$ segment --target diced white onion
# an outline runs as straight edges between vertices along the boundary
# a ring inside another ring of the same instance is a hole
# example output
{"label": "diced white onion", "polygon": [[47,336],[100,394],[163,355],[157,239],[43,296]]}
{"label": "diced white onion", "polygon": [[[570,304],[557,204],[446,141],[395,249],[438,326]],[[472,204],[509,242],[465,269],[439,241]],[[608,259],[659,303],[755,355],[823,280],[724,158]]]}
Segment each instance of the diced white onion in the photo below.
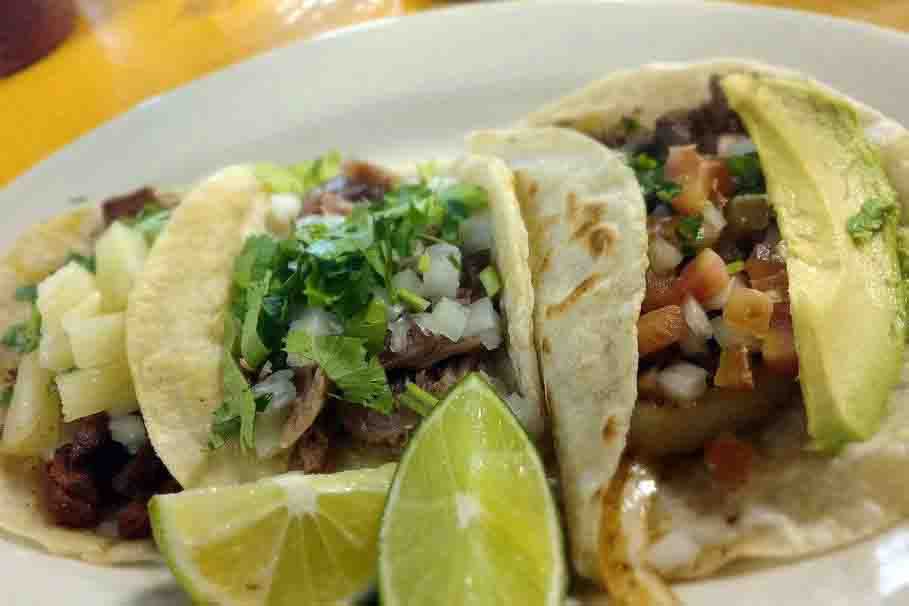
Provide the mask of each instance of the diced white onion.
{"label": "diced white onion", "polygon": [[491,249],[493,240],[492,222],[489,213],[483,213],[474,215],[465,220],[460,226],[460,232],[465,250],[469,253],[477,252]]}
{"label": "diced white onion", "polygon": [[344,222],[346,218],[345,216],[328,214],[327,215],[317,214],[308,214],[310,215],[305,215],[296,221],[296,226],[302,226],[316,224],[323,224],[330,227]]}
{"label": "diced white onion", "polygon": [[434,299],[442,297],[453,299],[457,296],[457,292],[460,282],[461,251],[456,247],[450,244],[440,243],[429,247],[426,251],[430,258],[430,267],[423,277],[423,291],[422,295]]}
{"label": "diced white onion", "polygon": [[650,243],[648,249],[648,255],[650,262],[650,266],[654,272],[660,275],[664,275],[670,273],[680,264],[683,259],[682,253],[673,245],[662,237],[656,236]]}
{"label": "diced white onion", "polygon": [[651,545],[647,553],[647,562],[661,572],[669,572],[694,561],[700,552],[701,546],[690,533],[684,530],[672,531]]}
{"label": "diced white onion", "polygon": [[706,392],[707,386],[706,380],[708,375],[707,371],[693,364],[685,362],[678,362],[664,369],[659,373],[657,381],[661,389],[666,396],[674,401],[687,402],[693,401],[700,397]]}
{"label": "diced white onion", "polygon": [[287,407],[296,397],[297,392],[294,380],[294,371],[285,369],[276,372],[270,375],[264,380],[258,383],[251,388],[252,393],[257,397],[267,395],[271,395],[268,410]]}
{"label": "diced white onion", "polygon": [[711,320],[714,333],[714,337],[721,348],[725,349],[742,346],[746,346],[750,349],[755,350],[759,349],[761,345],[760,341],[754,337],[729,325],[725,321],[721,316],[719,316]]}
{"label": "diced white onion", "polygon": [[402,318],[397,320],[390,322],[388,326],[390,333],[389,349],[395,353],[399,353],[407,347],[407,335],[410,322]]}
{"label": "diced white onion", "polygon": [[479,335],[490,330],[497,330],[501,325],[499,315],[494,308],[490,298],[485,297],[476,301],[469,306],[469,315],[467,324],[464,331],[464,336],[469,337]]}
{"label": "diced white onion", "polygon": [[322,308],[308,307],[302,311],[297,319],[293,320],[290,326],[291,330],[302,330],[312,336],[320,336],[339,335],[343,333],[343,326],[335,315]]}
{"label": "diced white onion", "polygon": [[395,289],[405,289],[424,297],[424,284],[420,277],[411,269],[405,269],[392,277],[392,284]]}
{"label": "diced white onion", "polygon": [[281,438],[284,427],[292,411],[290,405],[285,407],[272,409],[270,406],[265,412],[256,415],[255,426],[255,445],[257,457],[261,459],[269,459],[281,450]]}
{"label": "diced white onion", "polygon": [[730,279],[723,291],[704,302],[703,306],[705,309],[714,311],[723,309],[726,305],[733,290],[738,287],[746,285],[743,279],[738,273]]}
{"label": "diced white onion", "polygon": [[705,311],[695,298],[687,295],[682,305],[682,311],[684,319],[691,333],[702,340],[709,339],[713,334],[713,330],[708,317]]}
{"label": "diced white onion", "polygon": [[708,201],[702,210],[703,222],[702,227],[704,231],[704,239],[712,243],[718,239],[723,229],[726,227],[727,223],[723,214],[718,208]]}
{"label": "diced white onion", "polygon": [[270,220],[283,229],[288,229],[299,216],[302,211],[302,201],[299,196],[292,193],[279,193],[271,195],[270,202]]}
{"label": "diced white onion", "polygon": [[111,418],[109,424],[112,439],[124,445],[130,454],[136,454],[140,448],[148,441],[145,425],[141,417],[134,414],[129,414]]}
{"label": "diced white onion", "polygon": [[487,350],[494,350],[501,346],[503,342],[503,336],[500,329],[491,329],[479,334],[482,343]]}
{"label": "diced white onion", "polygon": [[747,137],[740,135],[732,135],[726,134],[719,137],[717,141],[717,151],[719,157],[731,157],[744,155],[757,151],[754,143]]}
{"label": "diced white onion", "polygon": [[446,337],[455,342],[460,340],[467,325],[469,314],[469,308],[451,299],[443,298],[435,304],[431,313],[423,313],[413,316],[414,320],[423,330]]}

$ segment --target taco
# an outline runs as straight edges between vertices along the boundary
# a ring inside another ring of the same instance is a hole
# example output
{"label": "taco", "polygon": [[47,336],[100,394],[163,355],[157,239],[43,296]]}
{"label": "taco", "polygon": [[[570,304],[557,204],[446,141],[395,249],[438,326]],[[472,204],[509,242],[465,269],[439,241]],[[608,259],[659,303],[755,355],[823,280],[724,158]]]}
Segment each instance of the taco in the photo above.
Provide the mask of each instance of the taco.
{"label": "taco", "polygon": [[[617,235],[647,233],[647,250],[616,247],[614,266],[633,270],[626,287],[634,294],[587,321],[607,345],[616,341],[611,322],[619,322],[625,340],[636,339],[636,351],[618,361],[609,347],[595,351],[605,374],[624,371],[595,414],[551,394],[560,380],[551,363],[559,342],[541,348],[541,367],[553,417],[575,565],[581,575],[605,585],[622,603],[672,603],[665,581],[705,577],[734,560],[753,558],[787,559],[822,552],[877,534],[909,514],[909,491],[900,471],[909,459],[909,404],[902,381],[906,313],[900,221],[909,192],[909,136],[902,127],[869,108],[795,72],[749,62],[726,60],[687,65],[668,64],[615,73],[529,116],[518,130],[475,134],[471,151],[500,156],[515,170],[525,219],[530,227],[532,257],[554,250],[550,263],[567,263],[592,275],[614,276],[604,263],[560,261],[562,234],[574,233],[572,199],[590,192],[585,164],[552,140],[561,129],[579,130],[612,154],[622,154],[637,177],[644,202],[636,195],[617,196],[612,204],[641,207],[631,224],[614,223]],[[547,269],[535,265],[537,342],[557,321],[543,304]],[[579,495],[586,501],[571,500],[578,477],[597,482]],[[587,414],[600,432],[584,431],[575,414]]]}
{"label": "taco", "polygon": [[290,470],[324,473],[396,460],[421,419],[459,378],[475,370],[486,372],[531,433],[543,431],[539,376],[532,335],[533,292],[529,273],[527,236],[515,196],[512,175],[500,160],[476,157],[398,174],[365,162],[342,162],[335,154],[291,167],[268,165],[232,167],[214,175],[189,194],[152,252],[130,303],[127,322],[129,358],[149,436],[169,471],[184,487],[237,483]]}
{"label": "taco", "polygon": [[104,201],[101,205],[84,205],[29,229],[0,260],[0,394],[3,404],[0,414],[0,530],[38,544],[52,553],[104,563],[132,562],[156,558],[144,505],[153,493],[179,490],[147,443],[126,361],[124,314],[131,287],[156,236],[163,229],[180,196],[146,188]]}

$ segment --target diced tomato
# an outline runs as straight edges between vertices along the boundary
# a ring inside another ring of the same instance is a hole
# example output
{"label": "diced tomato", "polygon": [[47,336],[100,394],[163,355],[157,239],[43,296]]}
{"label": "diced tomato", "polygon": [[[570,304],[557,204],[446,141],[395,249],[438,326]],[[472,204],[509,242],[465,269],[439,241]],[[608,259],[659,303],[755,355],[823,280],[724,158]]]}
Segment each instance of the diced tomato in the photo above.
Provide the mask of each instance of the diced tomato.
{"label": "diced tomato", "polygon": [[791,323],[778,322],[774,321],[763,341],[762,348],[762,355],[764,363],[769,370],[777,374],[789,377],[798,377],[799,368],[797,352],[795,346],[793,329]]}
{"label": "diced tomato", "polygon": [[773,311],[774,303],[766,293],[754,289],[738,287],[733,290],[723,311],[723,317],[727,324],[734,328],[741,330],[758,337],[764,337],[768,332]]}
{"label": "diced tomato", "polygon": [[703,158],[697,151],[696,145],[691,145],[682,146],[674,146],[669,148],[664,170],[666,178],[680,184],[692,179],[697,175],[698,170]]}
{"label": "diced tomato", "polygon": [[745,346],[736,346],[721,351],[718,368],[714,377],[714,383],[717,387],[721,387],[739,390],[754,390],[754,381],[749,353]]}
{"label": "diced tomato", "polygon": [[670,305],[647,313],[640,317],[638,324],[638,344],[639,356],[643,357],[662,350],[678,342],[685,334],[685,324],[680,306]]}
{"label": "diced tomato", "polygon": [[683,268],[679,280],[679,287],[684,293],[693,295],[701,304],[707,301],[721,293],[726,287],[730,279],[725,263],[721,257],[710,248],[701,250],[696,257]]}
{"label": "diced tomato", "polygon": [[772,277],[781,271],[785,272],[785,261],[778,255],[766,244],[762,243],[758,243],[753,249],[751,254],[745,263],[745,270],[750,280],[759,280]]}
{"label": "diced tomato", "polygon": [[718,207],[722,208],[735,189],[732,178],[728,168],[724,162],[716,159],[707,159],[702,162],[698,173],[702,190],[706,192],[710,200],[717,203]]}
{"label": "diced tomato", "polygon": [[704,455],[705,464],[716,481],[728,488],[736,488],[747,482],[753,466],[755,455],[754,449],[750,444],[728,434],[719,436],[706,445]]}
{"label": "diced tomato", "polygon": [[648,270],[646,274],[646,289],[645,296],[642,306],[642,312],[644,313],[670,305],[681,305],[684,293],[678,286],[679,281],[677,277],[673,276],[658,276],[653,271]]}

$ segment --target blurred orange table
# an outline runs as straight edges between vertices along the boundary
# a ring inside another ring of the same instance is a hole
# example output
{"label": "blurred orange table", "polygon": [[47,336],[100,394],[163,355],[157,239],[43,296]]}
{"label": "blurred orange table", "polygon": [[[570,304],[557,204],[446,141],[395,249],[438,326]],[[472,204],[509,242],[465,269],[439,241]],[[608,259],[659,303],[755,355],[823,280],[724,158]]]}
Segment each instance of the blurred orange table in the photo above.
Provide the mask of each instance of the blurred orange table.
{"label": "blurred orange table", "polygon": [[[288,41],[349,24],[420,9],[443,2],[431,0],[76,0],[82,17],[75,33],[57,50],[42,61],[10,77],[0,80],[0,187],[60,147],[144,99],[179,85],[200,75]],[[740,0],[747,3],[804,8],[909,30],[909,0]]]}

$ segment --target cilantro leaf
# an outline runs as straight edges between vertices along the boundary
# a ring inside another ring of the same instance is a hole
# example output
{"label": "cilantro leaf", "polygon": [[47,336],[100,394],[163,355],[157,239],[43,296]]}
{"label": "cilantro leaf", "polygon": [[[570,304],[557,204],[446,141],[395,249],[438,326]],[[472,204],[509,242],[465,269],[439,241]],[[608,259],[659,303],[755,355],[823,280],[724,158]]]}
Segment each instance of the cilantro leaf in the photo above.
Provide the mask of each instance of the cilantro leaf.
{"label": "cilantro leaf", "polygon": [[257,409],[256,401],[242,372],[228,350],[224,352],[222,376],[224,397],[222,405],[213,412],[210,446],[215,449],[221,447],[226,441],[239,434],[241,448],[246,450],[255,448],[255,417]]}
{"label": "cilantro leaf", "polygon": [[94,256],[86,256],[76,252],[70,252],[65,261],[64,265],[70,262],[75,262],[82,266],[91,273],[95,273],[96,269],[96,262]]}
{"label": "cilantro leaf", "polygon": [[21,286],[16,289],[14,297],[16,301],[25,302],[36,302],[38,294],[36,285],[27,285],[25,286]]}
{"label": "cilantro leaf", "polygon": [[31,315],[29,319],[21,323],[15,324],[8,328],[0,341],[4,346],[11,350],[22,354],[29,353],[37,349],[40,340],[41,326],[41,316],[37,306],[33,305]]}
{"label": "cilantro leaf", "polygon": [[271,268],[278,253],[278,242],[269,235],[254,235],[247,238],[241,253],[235,262],[234,277],[234,283],[241,288],[246,288],[252,283],[262,279]]}
{"label": "cilantro leaf", "polygon": [[142,233],[148,243],[153,244],[170,219],[172,214],[171,210],[164,208],[157,204],[153,203],[147,203],[137,215],[133,219],[129,221],[129,224]]}
{"label": "cilantro leaf", "polygon": [[703,220],[701,216],[686,216],[681,219],[676,228],[676,232],[680,239],[681,248],[684,255],[689,256],[694,255],[698,246],[704,239]]}
{"label": "cilantro leaf", "polygon": [[668,203],[682,191],[680,185],[666,178],[664,172],[664,165],[651,156],[642,152],[631,159],[631,166],[635,173],[648,208],[652,208],[661,202]]}
{"label": "cilantro leaf", "polygon": [[367,352],[364,346],[365,339],[339,336],[322,336],[314,337],[301,330],[295,330],[288,335],[286,343],[287,353],[311,360],[320,366],[341,391],[341,396],[344,400],[366,406],[387,414],[392,411],[394,402],[385,372],[379,361],[377,356],[367,357]]}
{"label": "cilantro leaf", "polygon": [[766,193],[766,186],[765,179],[757,152],[750,152],[743,155],[730,157],[726,159],[726,164],[736,184],[736,194],[762,193]]}
{"label": "cilantro leaf", "polygon": [[897,218],[898,209],[894,201],[885,201],[878,198],[870,198],[864,202],[860,210],[847,220],[846,229],[852,239],[857,245],[869,241],[874,234],[882,230],[888,220]]}
{"label": "cilantro leaf", "polygon": [[243,358],[251,368],[257,368],[263,363],[270,353],[268,349],[262,341],[259,335],[259,318],[262,311],[263,301],[271,280],[271,276],[268,272],[263,279],[250,285],[246,292],[246,312],[242,327],[241,340],[241,353]]}
{"label": "cilantro leaf", "polygon": [[371,353],[378,353],[384,349],[388,318],[388,307],[382,299],[374,297],[367,308],[349,320],[345,327],[345,334],[349,336],[364,339],[366,346]]}

